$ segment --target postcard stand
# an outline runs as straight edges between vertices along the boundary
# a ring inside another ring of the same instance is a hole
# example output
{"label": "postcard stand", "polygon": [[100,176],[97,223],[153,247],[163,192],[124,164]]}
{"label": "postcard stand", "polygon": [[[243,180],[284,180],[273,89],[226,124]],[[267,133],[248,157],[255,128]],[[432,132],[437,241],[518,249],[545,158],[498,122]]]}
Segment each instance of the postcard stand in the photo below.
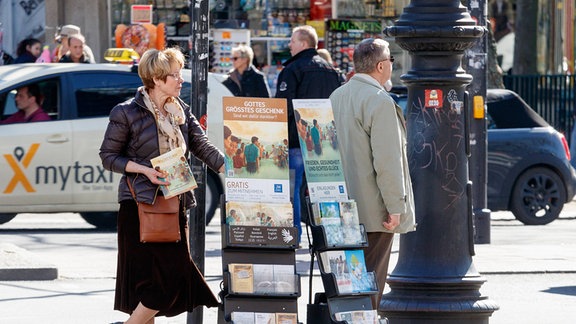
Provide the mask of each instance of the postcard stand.
{"label": "postcard stand", "polygon": [[[336,320],[336,313],[356,311],[365,311],[372,310],[371,296],[378,293],[377,285],[372,291],[352,292],[341,293],[339,290],[336,278],[334,274],[326,271],[322,265],[320,253],[327,251],[362,249],[368,245],[366,232],[363,224],[360,224],[360,230],[362,239],[361,243],[353,245],[341,245],[329,244],[324,226],[320,225],[314,225],[312,221],[313,217],[312,205],[307,197],[307,224],[311,230],[314,244],[311,247],[311,262],[314,263],[314,257],[317,258],[325,291],[324,293],[315,293],[314,304],[308,304],[307,311],[307,322],[312,323],[349,323],[345,321]],[[379,323],[387,323],[387,319],[381,319]],[[310,277],[314,274],[312,265],[310,271]],[[312,291],[312,285],[309,290]]]}
{"label": "postcard stand", "polygon": [[[296,251],[298,239],[286,242],[283,237],[297,237],[299,231],[294,227],[237,226],[226,224],[226,203],[222,194],[221,204],[222,248],[223,285],[220,295],[223,305],[219,323],[232,323],[232,312],[298,313],[298,298],[301,294],[300,277],[296,272]],[[279,292],[249,292],[233,291],[232,286],[232,274],[228,266],[232,264],[271,265],[290,265],[294,270],[293,279],[293,288]]]}

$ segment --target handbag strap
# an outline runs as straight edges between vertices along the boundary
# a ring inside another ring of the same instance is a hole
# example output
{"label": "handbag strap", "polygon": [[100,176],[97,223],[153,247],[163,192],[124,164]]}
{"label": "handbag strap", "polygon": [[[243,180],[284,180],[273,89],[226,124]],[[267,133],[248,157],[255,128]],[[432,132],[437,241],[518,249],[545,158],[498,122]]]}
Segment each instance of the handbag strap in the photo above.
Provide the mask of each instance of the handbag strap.
{"label": "handbag strap", "polygon": [[[131,184],[126,175],[126,181],[130,191],[132,195],[134,200],[138,203],[135,193]],[[179,201],[186,198],[185,195],[179,195],[177,196]],[[174,196],[173,198],[175,198]],[[182,198],[183,197],[185,198]]]}
{"label": "handbag strap", "polygon": [[126,177],[126,181],[130,191],[132,195],[134,200],[137,202],[136,196],[132,186],[129,180],[128,179],[127,175]]}

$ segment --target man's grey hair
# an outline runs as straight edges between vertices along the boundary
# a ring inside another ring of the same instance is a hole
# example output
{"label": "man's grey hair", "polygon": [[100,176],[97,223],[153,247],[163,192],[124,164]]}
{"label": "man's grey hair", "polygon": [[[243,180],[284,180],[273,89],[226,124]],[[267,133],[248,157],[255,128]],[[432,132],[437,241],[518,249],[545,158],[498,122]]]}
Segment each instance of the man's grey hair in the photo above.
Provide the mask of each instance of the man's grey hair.
{"label": "man's grey hair", "polygon": [[383,39],[375,38],[369,38],[361,41],[355,48],[353,55],[354,69],[356,73],[372,73],[376,68],[378,63],[382,61],[390,58],[389,43]]}
{"label": "man's grey hair", "polygon": [[308,46],[308,48],[312,48],[316,49],[318,45],[318,38],[316,30],[312,26],[308,25],[301,25],[303,26],[298,26],[293,29],[291,33],[298,33],[297,38],[300,41],[306,42]]}

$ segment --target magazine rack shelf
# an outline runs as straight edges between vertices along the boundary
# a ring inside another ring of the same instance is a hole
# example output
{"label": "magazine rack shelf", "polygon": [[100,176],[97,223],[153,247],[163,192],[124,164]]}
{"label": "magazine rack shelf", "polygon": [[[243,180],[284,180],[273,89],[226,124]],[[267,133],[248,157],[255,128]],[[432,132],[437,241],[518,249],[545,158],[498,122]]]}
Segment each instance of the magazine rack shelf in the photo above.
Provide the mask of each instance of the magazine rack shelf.
{"label": "magazine rack shelf", "polygon": [[[370,296],[347,296],[335,298],[327,298],[325,294],[321,293],[317,293],[315,296],[315,300],[313,305],[308,305],[314,307],[308,307],[308,318],[313,318],[315,323],[323,323],[346,324],[352,323],[345,320],[335,320],[332,314],[362,310],[371,310],[372,306]],[[379,319],[378,324],[388,324],[387,319]]]}
{"label": "magazine rack shelf", "polygon": [[240,322],[236,322],[232,320],[232,312],[260,312],[264,311],[272,313],[293,313],[297,314],[298,308],[297,300],[293,298],[265,298],[253,297],[248,299],[240,297],[229,296],[225,298],[224,307],[225,321],[228,323],[234,323],[243,324]]}
{"label": "magazine rack shelf", "polygon": [[[264,285],[258,285],[256,282],[254,285],[254,291],[249,293],[240,292],[236,292],[232,289],[229,289],[228,296],[245,297],[258,297],[262,298],[271,297],[301,297],[301,288],[299,284],[300,280],[300,274],[293,274],[293,277],[290,278],[291,284],[282,286],[277,284],[279,281],[267,280]],[[233,276],[229,271],[224,274],[225,278],[225,282],[231,283],[233,279]],[[284,287],[279,291],[276,286]],[[231,284],[226,287],[230,288]]]}
{"label": "magazine rack shelf", "polygon": [[[240,249],[228,249],[223,253],[224,289],[230,296],[243,297],[300,297],[301,293],[300,276],[295,271],[295,253],[292,251],[278,251],[274,250],[252,251],[248,251]],[[252,285],[253,291],[248,292],[233,288],[233,273],[232,265],[247,265],[252,267]],[[275,271],[274,267],[286,266],[293,271],[287,274],[282,274],[283,278],[275,277]],[[256,269],[259,265],[261,269],[267,270],[266,278],[259,279]],[[280,288],[273,291],[269,289],[263,289],[270,286]],[[260,285],[263,283],[269,285]],[[281,286],[279,283],[285,283]]]}
{"label": "magazine rack shelf", "polygon": [[[374,272],[365,272],[371,279],[369,288],[357,289],[343,289],[342,282],[339,282],[337,271],[334,267],[330,260],[327,264],[325,252],[345,255],[347,251],[351,253],[356,250],[361,250],[368,245],[366,232],[363,224],[359,224],[360,239],[355,243],[348,243],[338,240],[330,239],[328,235],[333,235],[333,229],[327,230],[326,226],[316,224],[315,220],[318,220],[318,215],[315,215],[315,210],[312,203],[307,199],[306,205],[307,205],[308,220],[307,225],[311,229],[313,241],[310,251],[313,263],[314,261],[314,256],[317,260],[325,292],[321,293],[315,293],[314,304],[308,304],[307,313],[307,321],[311,323],[352,323],[345,320],[337,320],[337,314],[350,312],[367,311],[373,311],[371,299],[372,295],[379,294]],[[312,265],[310,271],[310,277],[314,274]],[[386,323],[386,321],[380,321],[380,323]]]}
{"label": "magazine rack shelf", "polygon": [[[297,323],[298,305],[298,299],[301,295],[300,275],[296,273],[296,249],[298,245],[298,230],[294,227],[281,227],[238,225],[230,225],[226,223],[226,203],[223,195],[221,201],[222,255],[223,285],[220,295],[223,305],[222,309],[223,313],[220,319],[227,323],[235,323],[234,315],[256,313],[293,314],[294,318],[293,323]],[[244,322],[238,319],[238,323]]]}
{"label": "magazine rack shelf", "polygon": [[322,281],[325,289],[325,293],[328,298],[342,296],[358,296],[373,295],[378,293],[378,290],[372,290],[376,287],[371,288],[368,290],[344,291],[339,287],[337,278],[335,274],[331,273],[321,273]]}
{"label": "magazine rack shelf", "polygon": [[316,251],[335,250],[362,248],[368,245],[364,225],[360,223],[360,228],[362,240],[359,244],[338,244],[330,243],[326,232],[326,228],[322,225],[318,225],[310,224],[310,226],[314,243],[314,248]]}

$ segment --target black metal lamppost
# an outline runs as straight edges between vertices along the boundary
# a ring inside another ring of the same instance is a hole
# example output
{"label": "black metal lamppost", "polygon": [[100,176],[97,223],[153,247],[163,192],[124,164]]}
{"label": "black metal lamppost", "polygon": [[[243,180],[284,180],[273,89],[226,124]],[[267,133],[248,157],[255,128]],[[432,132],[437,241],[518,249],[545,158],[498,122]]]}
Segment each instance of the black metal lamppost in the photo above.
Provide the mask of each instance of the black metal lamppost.
{"label": "black metal lamppost", "polygon": [[389,37],[395,37],[397,45],[409,51],[412,59],[412,69],[400,78],[408,87],[407,125],[408,129],[408,155],[415,199],[417,230],[401,237],[399,258],[395,268],[387,280],[391,291],[383,296],[379,309],[389,319],[391,324],[406,323],[465,323],[469,324],[488,323],[488,319],[498,306],[478,291],[485,280],[475,269],[472,259],[474,253],[471,184],[468,179],[469,137],[469,109],[465,92],[466,85],[472,81],[472,77],[461,68],[461,61],[465,50],[484,34],[485,29],[477,25],[459,0],[412,0],[393,27],[386,28],[383,33]]}
{"label": "black metal lamppost", "polygon": [[[189,11],[191,15],[190,33],[189,42],[191,78],[191,108],[194,115],[199,119],[207,113],[209,41],[209,0],[197,0],[189,2]],[[204,274],[205,260],[206,218],[205,212],[206,190],[207,179],[206,174],[206,166],[198,159],[192,157],[191,168],[199,187],[195,191],[197,207],[190,210],[189,225],[189,240],[191,257],[203,275]],[[187,324],[201,324],[203,321],[203,307],[196,307],[193,312],[187,313]]]}

